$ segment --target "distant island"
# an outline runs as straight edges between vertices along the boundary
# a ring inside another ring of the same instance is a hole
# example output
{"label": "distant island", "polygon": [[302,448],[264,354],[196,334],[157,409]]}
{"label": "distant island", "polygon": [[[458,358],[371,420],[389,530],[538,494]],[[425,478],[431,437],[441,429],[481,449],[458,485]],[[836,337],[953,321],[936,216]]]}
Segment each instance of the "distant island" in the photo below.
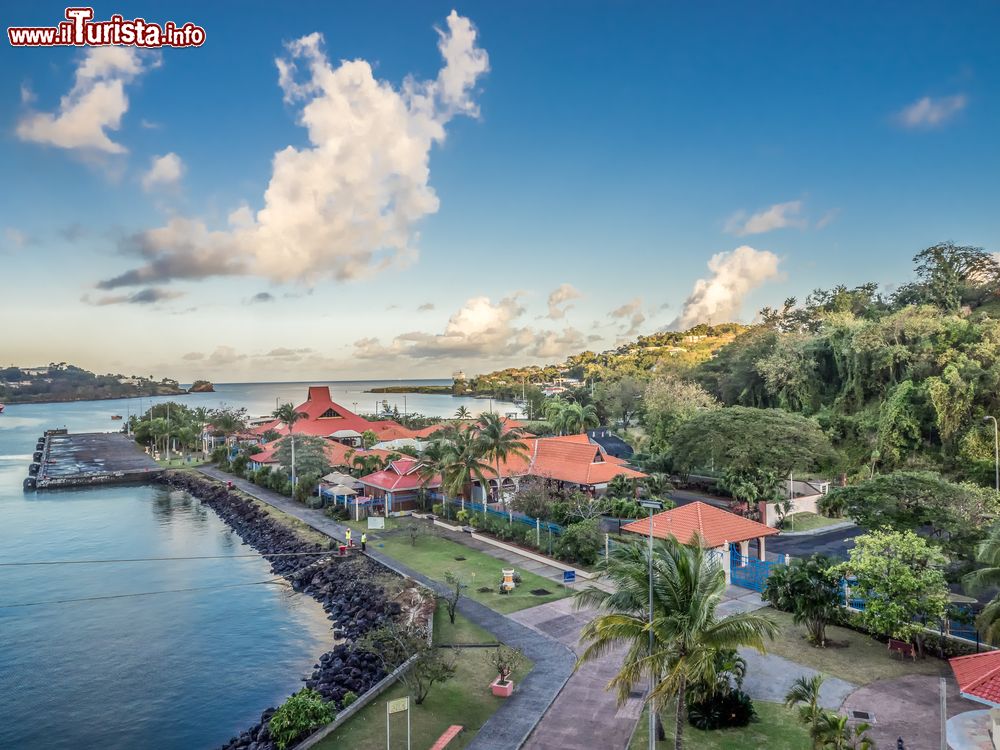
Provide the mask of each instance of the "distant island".
{"label": "distant island", "polygon": [[[99,375],[76,366],[61,362],[39,367],[24,367],[10,366],[0,369],[0,401],[7,404],[61,402],[141,397],[182,395],[188,392],[175,380],[167,378],[156,380],[151,376],[112,374]],[[209,381],[196,381],[191,392],[209,392],[215,390]]]}
{"label": "distant island", "polygon": [[189,393],[209,393],[215,391],[213,383],[205,380],[195,380],[188,390]]}
{"label": "distant island", "polygon": [[399,385],[397,386],[385,386],[372,388],[364,392],[371,393],[382,393],[387,394],[400,393],[416,393],[427,394],[450,395],[454,393],[452,385]]}

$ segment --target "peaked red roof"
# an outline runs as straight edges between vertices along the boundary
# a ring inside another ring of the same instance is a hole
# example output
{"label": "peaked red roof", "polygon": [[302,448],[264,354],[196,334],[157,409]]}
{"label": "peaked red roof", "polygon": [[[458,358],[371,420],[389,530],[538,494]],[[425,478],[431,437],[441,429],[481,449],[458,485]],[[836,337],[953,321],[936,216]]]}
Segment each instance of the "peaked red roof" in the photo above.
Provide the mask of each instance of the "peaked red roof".
{"label": "peaked red roof", "polygon": [[422,465],[420,461],[410,458],[395,460],[385,469],[362,477],[358,480],[364,485],[378,488],[389,492],[410,491],[424,487],[431,488],[440,486],[440,478],[436,476],[426,481],[419,470]]}
{"label": "peaked red roof", "polygon": [[987,652],[953,658],[949,660],[961,694],[966,697],[995,706],[1000,706],[1000,651],[989,651]]}
{"label": "peaked red roof", "polygon": [[610,456],[598,445],[591,443],[586,434],[541,438],[524,438],[526,458],[512,456],[501,464],[501,472],[504,477],[529,475],[584,485],[599,485],[609,483],[615,476],[622,475],[632,478],[644,478],[646,475],[625,465],[624,461]]}
{"label": "peaked red roof", "polygon": [[[704,546],[711,548],[720,547],[726,542],[738,542],[778,534],[776,529],[704,503],[697,501],[686,505],[661,512],[652,516],[654,538],[665,539],[673,535],[680,543],[690,544],[700,537]],[[621,530],[648,536],[650,519],[640,519],[624,526]]]}
{"label": "peaked red roof", "polygon": [[[296,407],[297,411],[306,414],[305,418],[299,420],[294,427],[294,433],[316,436],[327,437],[339,430],[350,429],[362,434],[367,430],[374,431],[380,440],[388,440],[413,437],[415,432],[391,420],[369,421],[332,400],[328,386],[309,386],[307,400]],[[276,419],[255,428],[254,432],[260,436],[271,429],[287,434],[288,426]]]}
{"label": "peaked red roof", "polygon": [[[359,456],[376,455],[385,460],[395,452],[379,449],[364,450],[359,448],[355,449],[333,441],[327,441],[323,448],[325,454],[331,466],[351,466],[354,457]],[[276,454],[278,447],[279,439],[263,446],[263,450],[250,457],[250,461],[260,464],[278,464]]]}

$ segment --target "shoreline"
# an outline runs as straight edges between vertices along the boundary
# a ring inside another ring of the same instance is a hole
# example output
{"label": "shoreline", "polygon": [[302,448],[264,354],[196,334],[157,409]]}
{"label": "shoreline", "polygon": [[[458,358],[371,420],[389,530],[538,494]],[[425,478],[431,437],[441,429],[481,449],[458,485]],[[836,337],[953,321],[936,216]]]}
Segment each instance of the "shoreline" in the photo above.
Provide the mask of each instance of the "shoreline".
{"label": "shoreline", "polygon": [[69,397],[63,398],[47,398],[39,400],[18,400],[12,401],[8,400],[3,402],[7,407],[13,406],[70,403],[93,401],[128,400],[132,399],[180,396],[201,393],[212,393],[210,392],[191,392],[184,390],[179,390],[175,392],[152,394],[122,395],[108,396]]}
{"label": "shoreline", "polygon": [[[258,552],[271,566],[271,571],[287,580],[296,592],[309,595],[321,605],[331,623],[331,634],[337,644],[320,656],[311,674],[302,678],[303,686],[315,689],[339,712],[344,709],[343,698],[349,691],[360,697],[386,675],[374,656],[352,651],[350,643],[399,613],[401,605],[390,600],[377,578],[396,574],[376,561],[359,555],[336,557],[332,538],[325,545],[308,539],[290,524],[261,507],[258,501],[205,476],[170,469],[157,479],[157,483],[186,492],[214,511],[246,544]],[[224,750],[274,750],[267,724],[277,707],[268,707],[261,714],[259,721],[221,745]],[[275,553],[307,553],[288,558]],[[322,535],[314,531],[308,536],[319,539]]]}

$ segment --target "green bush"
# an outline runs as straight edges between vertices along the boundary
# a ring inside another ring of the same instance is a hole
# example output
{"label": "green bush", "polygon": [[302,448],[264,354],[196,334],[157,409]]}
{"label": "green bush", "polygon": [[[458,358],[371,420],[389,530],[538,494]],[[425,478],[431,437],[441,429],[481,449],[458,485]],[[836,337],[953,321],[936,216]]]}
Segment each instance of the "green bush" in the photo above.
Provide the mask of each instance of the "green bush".
{"label": "green bush", "polygon": [[688,703],[688,720],[691,725],[702,730],[713,730],[732,727],[744,727],[757,718],[756,712],[751,699],[744,691],[736,689],[726,693],[718,694],[705,700]]}
{"label": "green bush", "polygon": [[344,695],[341,702],[343,707],[346,708],[353,704],[358,698],[357,694],[352,691],[347,691]]}
{"label": "green bush", "polygon": [[303,688],[285,701],[272,716],[268,724],[269,731],[279,750],[285,750],[301,737],[332,721],[335,715],[330,704],[326,703],[318,692],[309,688]]}
{"label": "green bush", "polygon": [[556,544],[556,555],[562,559],[584,565],[592,565],[596,563],[604,540],[597,519],[592,519],[568,525]]}
{"label": "green bush", "polygon": [[443,516],[445,513],[445,508],[443,503],[437,503],[432,506],[432,513],[436,516]]}
{"label": "green bush", "polygon": [[460,510],[456,515],[456,519],[458,523],[464,525],[468,524],[469,518],[469,512],[466,510]]}

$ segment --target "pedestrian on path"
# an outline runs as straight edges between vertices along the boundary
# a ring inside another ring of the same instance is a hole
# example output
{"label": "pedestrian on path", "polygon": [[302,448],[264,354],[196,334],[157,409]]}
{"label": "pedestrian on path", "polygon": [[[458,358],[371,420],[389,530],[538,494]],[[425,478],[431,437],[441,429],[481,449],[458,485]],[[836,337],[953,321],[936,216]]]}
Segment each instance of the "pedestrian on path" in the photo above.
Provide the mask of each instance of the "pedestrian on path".
{"label": "pedestrian on path", "polygon": [[350,547],[352,546],[352,532],[350,528],[347,528],[345,532],[345,537],[347,546]]}
{"label": "pedestrian on path", "polygon": [[364,552],[366,551],[367,536],[366,532],[363,532],[361,536],[361,551]]}

